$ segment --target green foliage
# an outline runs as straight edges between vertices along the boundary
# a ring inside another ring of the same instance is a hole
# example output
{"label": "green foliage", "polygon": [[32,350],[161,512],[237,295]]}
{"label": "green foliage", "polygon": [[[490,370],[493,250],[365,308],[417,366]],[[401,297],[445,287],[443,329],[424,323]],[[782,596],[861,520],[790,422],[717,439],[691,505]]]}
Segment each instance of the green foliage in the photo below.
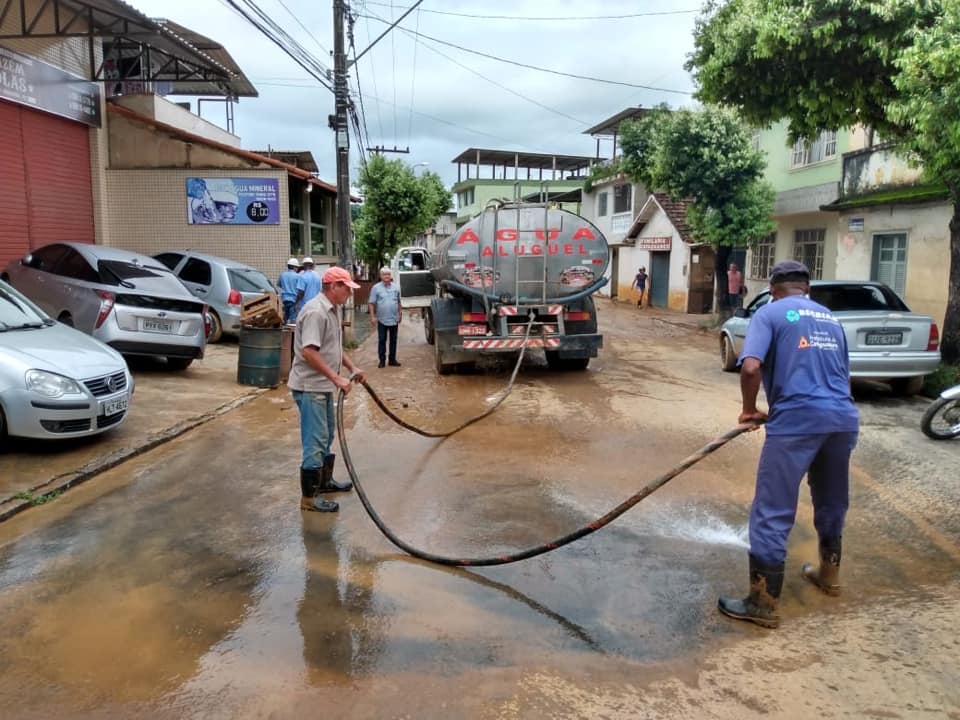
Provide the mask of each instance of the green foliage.
{"label": "green foliage", "polygon": [[944,363],[940,365],[934,373],[926,376],[922,393],[927,396],[933,398],[938,397],[940,393],[946,389],[954,386],[960,384],[960,365],[953,365]]}
{"label": "green foliage", "polygon": [[670,111],[662,106],[638,122],[624,124],[621,128],[623,154],[622,171],[652,189],[665,192],[675,199],[688,198],[694,200],[687,219],[696,239],[717,247],[749,244],[769,234],[776,228],[770,219],[773,209],[774,191],[762,178],[764,167],[763,156],[751,147],[750,136],[734,112],[718,108]]}
{"label": "green foliage", "polygon": [[596,164],[591,167],[590,174],[584,182],[583,188],[585,192],[590,193],[596,184],[617,176],[623,172],[619,158],[609,162],[600,164]]}
{"label": "green foliage", "polygon": [[439,176],[430,172],[424,172],[419,177],[414,174],[413,169],[400,160],[388,160],[380,155],[374,155],[360,172],[358,183],[365,199],[355,224],[355,254],[375,267],[382,266],[385,255],[403,244],[411,243],[416,233],[429,228],[452,204],[450,193],[445,189]]}
{"label": "green foliage", "polygon": [[62,490],[55,490],[44,494],[37,495],[29,491],[22,491],[13,496],[15,499],[27,501],[33,506],[43,505],[56,499],[62,494]]}

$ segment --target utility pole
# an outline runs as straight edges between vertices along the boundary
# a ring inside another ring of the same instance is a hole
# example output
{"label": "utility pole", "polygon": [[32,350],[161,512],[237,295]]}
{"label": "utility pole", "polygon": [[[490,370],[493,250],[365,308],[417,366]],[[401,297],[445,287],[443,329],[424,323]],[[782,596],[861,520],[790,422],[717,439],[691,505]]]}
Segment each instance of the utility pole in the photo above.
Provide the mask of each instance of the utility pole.
{"label": "utility pole", "polygon": [[344,35],[345,15],[347,11],[346,0],[333,0],[334,24],[334,74],[335,114],[331,119],[332,128],[335,132],[337,175],[336,230],[340,246],[340,265],[352,273],[354,260],[351,224],[348,113],[349,97],[347,73],[347,61]]}

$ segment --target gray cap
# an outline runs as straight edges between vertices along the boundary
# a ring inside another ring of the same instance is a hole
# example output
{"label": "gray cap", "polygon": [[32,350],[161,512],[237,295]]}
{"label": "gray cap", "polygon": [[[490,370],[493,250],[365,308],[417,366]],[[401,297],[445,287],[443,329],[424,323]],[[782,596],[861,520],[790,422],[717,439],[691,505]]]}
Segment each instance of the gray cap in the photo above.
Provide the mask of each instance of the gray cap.
{"label": "gray cap", "polygon": [[770,283],[775,283],[782,280],[788,275],[799,274],[805,275],[809,280],[810,272],[806,265],[801,262],[794,260],[785,260],[776,264],[773,268],[770,275]]}

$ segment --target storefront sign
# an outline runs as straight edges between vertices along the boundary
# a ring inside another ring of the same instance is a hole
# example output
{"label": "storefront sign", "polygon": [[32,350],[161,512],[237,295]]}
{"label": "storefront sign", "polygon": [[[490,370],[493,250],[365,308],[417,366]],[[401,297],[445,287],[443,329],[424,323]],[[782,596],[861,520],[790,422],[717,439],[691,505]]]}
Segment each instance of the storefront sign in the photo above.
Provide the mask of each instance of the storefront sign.
{"label": "storefront sign", "polygon": [[670,251],[672,246],[672,237],[668,236],[662,237],[638,237],[634,246],[636,249],[652,251]]}
{"label": "storefront sign", "polygon": [[187,178],[186,183],[188,224],[252,224],[275,225],[280,223],[279,202],[279,181],[272,178]]}
{"label": "storefront sign", "polygon": [[46,63],[30,58],[0,47],[0,98],[96,127],[101,127],[101,96],[99,84],[88,82]]}

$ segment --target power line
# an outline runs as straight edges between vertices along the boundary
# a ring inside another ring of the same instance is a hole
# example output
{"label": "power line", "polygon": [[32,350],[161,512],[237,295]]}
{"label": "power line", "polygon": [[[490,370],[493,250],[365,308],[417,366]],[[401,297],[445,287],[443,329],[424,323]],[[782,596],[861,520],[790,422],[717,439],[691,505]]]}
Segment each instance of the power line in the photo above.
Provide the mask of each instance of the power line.
{"label": "power line", "polygon": [[[413,62],[411,76],[411,83],[410,102],[411,112],[408,118],[408,130],[407,137],[409,142],[412,135],[412,129],[413,119],[412,108],[414,107],[415,87],[417,59],[417,49],[419,42],[414,35],[414,43]],[[416,22],[416,31],[419,31],[420,19],[420,11],[418,8]]]}
{"label": "power line", "polygon": [[[418,32],[414,33],[419,37],[472,54],[516,66],[565,77],[607,84],[675,94],[692,95],[692,91],[686,91],[655,87],[639,84],[568,73],[524,63],[471,49]],[[388,22],[374,15],[362,15],[361,17],[377,20],[381,22]],[[405,32],[412,33],[412,31],[402,28]]]}
{"label": "power line", "polygon": [[[655,11],[615,15],[581,16],[567,16],[563,17],[549,16],[530,16],[492,15],[461,13],[456,12],[424,9],[423,12],[440,15],[489,20],[549,21],[580,21],[603,20],[617,20],[655,16],[663,16],[699,13],[700,9],[664,11]],[[366,0],[365,4],[387,7],[388,3]]]}
{"label": "power line", "polygon": [[356,70],[356,75],[357,95],[359,100],[360,110],[360,120],[365,138],[358,138],[360,147],[362,153],[364,147],[371,145],[370,141],[365,109],[359,72],[359,67],[356,62],[355,33],[354,35],[355,18],[352,13],[347,13],[347,35],[350,49],[354,57],[354,67]]}
{"label": "power line", "polygon": [[[376,81],[376,77],[375,66],[373,62],[372,56],[371,54],[368,58],[371,70],[371,78],[373,85],[373,89],[375,94],[379,93]],[[377,111],[378,125],[381,139],[384,138],[382,115],[379,103],[377,105]],[[372,41],[371,36],[369,18],[367,18],[366,26],[368,41],[368,47],[370,47]],[[354,59],[355,63],[354,67],[357,67],[356,63],[357,61],[356,54],[354,51]]]}
{"label": "power line", "polygon": [[[394,127],[394,143],[398,142],[397,117],[396,107],[397,101],[396,67],[397,65],[396,59],[395,38],[396,33],[391,32],[390,35],[392,61],[392,84],[394,107],[393,115]],[[394,12],[394,6],[391,0],[391,20],[389,24],[393,24]]]}
{"label": "power line", "polygon": [[293,13],[283,0],[277,0],[277,1],[304,31],[325,54],[330,55],[331,53],[313,34],[301,21],[297,15]]}

